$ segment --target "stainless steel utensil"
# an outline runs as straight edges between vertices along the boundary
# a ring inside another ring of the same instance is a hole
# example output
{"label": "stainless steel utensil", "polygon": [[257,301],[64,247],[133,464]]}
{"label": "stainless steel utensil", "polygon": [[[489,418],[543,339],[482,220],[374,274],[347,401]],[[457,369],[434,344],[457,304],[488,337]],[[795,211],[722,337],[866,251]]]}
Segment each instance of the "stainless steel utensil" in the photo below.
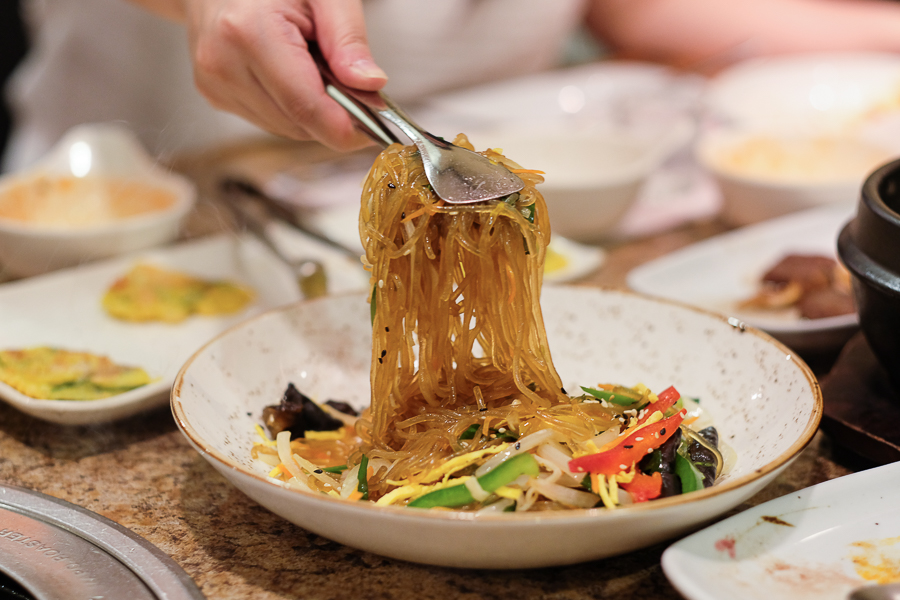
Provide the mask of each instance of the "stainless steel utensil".
{"label": "stainless steel utensil", "polygon": [[[270,207],[259,202],[254,202],[254,196],[244,190],[239,181],[226,179],[221,186],[223,197],[239,224],[265,245],[274,254],[292,269],[303,297],[309,299],[327,295],[327,275],[321,262],[312,258],[296,259],[286,256],[269,235],[267,225],[273,218]],[[252,186],[246,184],[250,189],[255,190]]]}
{"label": "stainless steel utensil", "polygon": [[325,83],[326,92],[352,115],[361,129],[377,142],[386,147],[399,140],[381,121],[382,118],[394,124],[413,141],[421,153],[426,176],[437,196],[449,204],[469,204],[505,197],[522,189],[524,185],[520,178],[501,165],[493,163],[483,156],[452,144],[422,129],[395,103],[382,92],[366,92],[349,88],[340,83],[332,73],[317,46],[310,43],[310,52],[316,61]]}

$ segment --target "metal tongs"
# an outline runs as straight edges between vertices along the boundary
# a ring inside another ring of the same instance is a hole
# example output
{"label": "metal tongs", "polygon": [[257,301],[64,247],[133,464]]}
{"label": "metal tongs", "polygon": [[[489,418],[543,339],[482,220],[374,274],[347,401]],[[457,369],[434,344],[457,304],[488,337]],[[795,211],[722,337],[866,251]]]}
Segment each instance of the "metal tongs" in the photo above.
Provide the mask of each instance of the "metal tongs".
{"label": "metal tongs", "polygon": [[349,88],[338,81],[329,68],[317,45],[310,42],[309,51],[321,72],[327,93],[351,114],[361,130],[384,147],[400,141],[381,119],[394,124],[413,141],[421,153],[425,174],[436,195],[449,204],[468,204],[502,198],[519,191],[524,187],[522,180],[503,166],[492,162],[483,156],[450,143],[422,129],[398,106],[382,92],[366,92]]}
{"label": "metal tongs", "polygon": [[358,253],[304,226],[291,211],[269,196],[249,181],[235,177],[227,177],[220,182],[219,191],[225,204],[229,208],[237,223],[260,241],[276,256],[292,269],[299,288],[304,298],[313,298],[325,295],[327,291],[327,276],[323,265],[319,260],[312,258],[295,258],[285,255],[270,235],[268,228],[271,222],[278,221],[298,230],[305,235],[331,247],[350,257],[358,258]]}

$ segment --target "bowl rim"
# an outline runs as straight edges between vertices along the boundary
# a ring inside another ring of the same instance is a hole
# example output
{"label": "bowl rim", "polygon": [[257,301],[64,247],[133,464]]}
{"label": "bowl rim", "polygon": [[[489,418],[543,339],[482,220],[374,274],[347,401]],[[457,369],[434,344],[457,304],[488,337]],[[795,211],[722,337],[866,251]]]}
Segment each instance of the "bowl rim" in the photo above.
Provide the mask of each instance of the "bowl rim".
{"label": "bowl rim", "polygon": [[[191,211],[197,200],[197,190],[195,185],[186,177],[177,173],[160,170],[151,174],[138,177],[132,176],[112,177],[103,175],[98,178],[136,182],[171,191],[175,197],[175,201],[166,208],[122,218],[117,218],[105,223],[76,227],[52,226],[6,218],[0,215],[0,232],[23,236],[31,235],[57,239],[66,238],[89,238],[99,234],[118,233],[128,233],[181,219]],[[0,179],[0,195],[9,187],[36,177],[75,177],[71,175],[38,169],[19,173],[12,173]]]}
{"label": "bowl rim", "polygon": [[630,291],[585,284],[559,284],[551,286],[555,289],[593,290],[599,293],[637,297],[657,303],[667,304],[711,317],[747,334],[760,338],[784,352],[788,359],[798,367],[810,386],[814,401],[808,422],[798,438],[779,456],[762,467],[733,480],[685,495],[676,496],[620,507],[615,510],[600,508],[482,515],[461,511],[412,510],[403,506],[379,506],[305,491],[283,488],[264,475],[233,463],[224,455],[204,442],[203,438],[194,432],[182,409],[181,391],[186,373],[194,362],[211,346],[230,334],[259,320],[290,311],[299,306],[327,302],[336,298],[352,296],[365,297],[365,293],[350,292],[301,301],[264,312],[229,328],[210,340],[197,350],[182,366],[175,377],[170,396],[170,407],[177,426],[195,449],[208,460],[215,460],[220,466],[252,479],[255,483],[269,485],[283,492],[300,494],[304,501],[325,502],[336,507],[342,506],[349,510],[366,510],[409,519],[435,519],[442,521],[472,520],[513,524],[551,522],[581,521],[587,518],[618,519],[639,512],[661,509],[724,495],[737,490],[776,471],[796,457],[812,440],[818,429],[824,410],[822,393],[817,380],[809,366],[785,345],[759,329],[734,320],[724,315],[676,301],[658,298]]}

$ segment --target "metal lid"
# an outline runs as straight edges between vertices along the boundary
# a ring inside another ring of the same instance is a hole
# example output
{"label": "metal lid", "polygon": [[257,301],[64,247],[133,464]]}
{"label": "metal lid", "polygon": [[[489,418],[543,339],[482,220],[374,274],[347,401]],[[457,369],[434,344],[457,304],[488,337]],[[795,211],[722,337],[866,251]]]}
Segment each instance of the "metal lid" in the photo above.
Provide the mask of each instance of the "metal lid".
{"label": "metal lid", "polygon": [[0,570],[11,577],[38,600],[114,598],[128,598],[132,600],[201,600],[205,598],[188,575],[162,551],[131,531],[102,516],[70,503],[26,489],[0,484]]}

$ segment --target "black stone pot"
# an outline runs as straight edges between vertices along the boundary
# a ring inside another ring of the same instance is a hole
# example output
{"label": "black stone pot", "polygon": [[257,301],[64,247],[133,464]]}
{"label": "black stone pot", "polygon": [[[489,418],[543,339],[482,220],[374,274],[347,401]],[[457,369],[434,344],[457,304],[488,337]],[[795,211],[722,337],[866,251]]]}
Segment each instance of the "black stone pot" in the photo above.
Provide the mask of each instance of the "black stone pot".
{"label": "black stone pot", "polygon": [[871,174],[864,183],[856,217],[844,227],[838,239],[838,253],[841,260],[851,273],[854,294],[859,314],[860,325],[873,351],[890,377],[896,392],[900,392],[900,159],[883,166]]}

